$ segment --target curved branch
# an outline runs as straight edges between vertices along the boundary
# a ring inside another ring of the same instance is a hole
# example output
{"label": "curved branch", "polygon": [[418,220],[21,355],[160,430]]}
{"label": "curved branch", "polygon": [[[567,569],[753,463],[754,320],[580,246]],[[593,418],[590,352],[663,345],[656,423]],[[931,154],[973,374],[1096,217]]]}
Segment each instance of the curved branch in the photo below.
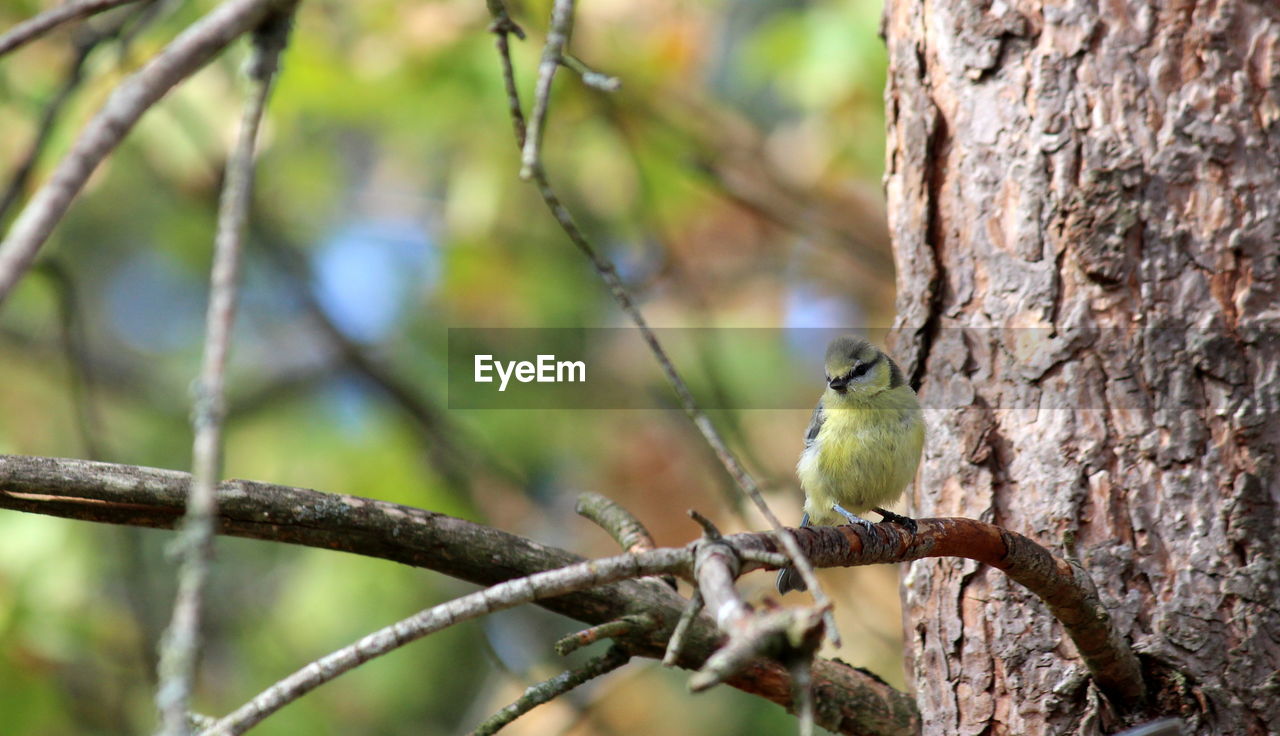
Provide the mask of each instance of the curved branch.
{"label": "curved branch", "polygon": [[[791,530],[815,567],[848,566],[907,562],[928,557],[962,557],[984,563],[1001,570],[1041,599],[1070,636],[1099,689],[1125,712],[1138,710],[1146,700],[1146,689],[1136,655],[1114,626],[1088,573],[1078,564],[1053,555],[1048,549],[1020,534],[990,524],[966,518],[917,519],[918,531],[914,534],[895,524],[880,524],[831,527],[807,527]],[[760,533],[747,533],[725,538],[734,546],[744,549],[757,545],[763,539]],[[771,552],[779,551],[776,543],[768,542],[762,548]]]}

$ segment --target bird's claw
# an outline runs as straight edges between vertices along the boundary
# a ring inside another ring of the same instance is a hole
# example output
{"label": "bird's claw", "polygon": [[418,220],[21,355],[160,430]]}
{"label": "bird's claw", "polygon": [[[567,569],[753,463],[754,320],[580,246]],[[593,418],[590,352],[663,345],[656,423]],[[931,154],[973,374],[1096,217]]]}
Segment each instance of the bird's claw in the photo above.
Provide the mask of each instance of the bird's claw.
{"label": "bird's claw", "polygon": [[914,519],[877,507],[871,509],[882,517],[881,523],[892,523],[902,527],[912,534],[916,534],[918,530],[918,524]]}

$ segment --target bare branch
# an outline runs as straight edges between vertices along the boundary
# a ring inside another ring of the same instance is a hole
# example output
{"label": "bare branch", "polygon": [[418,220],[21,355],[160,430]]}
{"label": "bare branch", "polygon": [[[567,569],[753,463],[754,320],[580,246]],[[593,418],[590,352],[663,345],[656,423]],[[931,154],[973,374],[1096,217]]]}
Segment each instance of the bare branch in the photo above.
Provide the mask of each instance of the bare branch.
{"label": "bare branch", "polygon": [[507,96],[508,110],[513,126],[517,146],[523,148],[526,141],[526,124],[514,78],[514,72],[510,57],[509,36],[513,35],[524,41],[525,33],[510,17],[501,0],[488,0],[490,13],[494,19],[488,30],[495,35],[495,45],[498,51],[501,64],[504,87]]}
{"label": "bare branch", "polygon": [[[545,203],[570,240],[590,262],[622,310],[638,329],[658,363],[686,413],[698,428],[728,473],[769,523],[824,615],[828,636],[834,645],[839,646],[839,636],[830,612],[831,604],[803,553],[768,506],[755,481],[731,451],[707,416],[701,411],[688,388],[632,299],[611,261],[597,251],[580,229],[553,189],[542,165],[536,139],[542,127],[538,116],[545,117],[551,78],[560,60],[572,20],[572,0],[557,0],[553,10],[552,26],[544,49],[535,110],[528,135],[522,135],[523,127],[517,124],[517,139],[523,150],[521,178],[531,178]],[[521,108],[511,72],[512,66],[503,28],[509,20],[504,12],[495,15],[494,26],[499,37],[498,47],[514,123]],[[561,17],[558,13],[569,13],[569,18]],[[498,0],[490,4],[491,13]]]}
{"label": "bare branch", "polygon": [[[896,524],[882,524],[830,527],[805,527],[793,531],[809,556],[820,567],[909,562],[927,557],[959,557],[971,559],[996,567],[1040,598],[1068,633],[1099,689],[1123,711],[1132,713],[1146,701],[1146,688],[1136,655],[1112,623],[1090,576],[1079,564],[1056,556],[1043,546],[1020,534],[976,520],[961,518],[917,519],[918,529],[914,535]],[[753,546],[760,534],[741,534],[725,538],[737,548]],[[776,546],[768,545],[766,549],[776,552]]]}
{"label": "bare branch", "polygon": [[22,210],[0,247],[0,305],[28,269],[39,250],[96,167],[120,142],[145,111],[165,95],[171,88],[207,63],[233,40],[257,25],[269,11],[284,0],[227,0],[188,28],[138,71],[119,85],[100,110],[86,126],[50,177]]}
{"label": "bare branch", "polygon": [[792,678],[793,688],[798,705],[796,709],[800,736],[812,736],[814,727],[815,716],[814,711],[814,698],[812,676],[813,652],[809,651],[806,656],[796,657],[789,662],[789,671]]}
{"label": "bare branch", "polygon": [[663,549],[582,562],[565,568],[551,570],[508,581],[428,609],[371,634],[306,666],[278,682],[204,732],[201,736],[231,736],[242,733],[275,711],[321,685],[365,662],[446,627],[487,614],[537,600],[639,576],[688,571],[688,551],[684,549]]}
{"label": "bare branch", "polygon": [[120,38],[125,27],[131,22],[148,16],[148,4],[143,4],[117,15],[108,23],[98,24],[91,28],[84,28],[86,32],[74,34],[72,40],[72,57],[63,77],[62,85],[44,104],[34,138],[13,170],[0,201],[0,221],[5,221],[11,208],[21,197],[41,155],[56,130],[56,124],[63,110],[83,81],[86,62],[95,49],[104,42]]}
{"label": "bare branch", "polygon": [[472,732],[472,736],[490,736],[535,707],[551,700],[592,679],[599,677],[623,666],[629,661],[630,656],[622,647],[615,645],[604,654],[590,660],[582,666],[564,672],[546,681],[529,687],[521,698],[496,713],[479,726]]}
{"label": "bare branch", "polygon": [[203,596],[213,554],[214,526],[216,515],[216,490],[222,467],[222,428],[225,417],[225,372],[234,322],[241,254],[250,201],[257,136],[291,22],[291,8],[272,15],[254,32],[254,53],[248,69],[252,87],[244,107],[238,137],[227,165],[219,208],[201,372],[197,385],[192,419],[194,432],[192,485],[178,546],[182,557],[172,618],[160,647],[159,678],[156,699],[161,718],[161,733],[172,736],[190,733],[188,711],[199,646]]}
{"label": "bare branch", "polygon": [[541,148],[552,84],[556,73],[563,60],[563,54],[573,24],[574,0],[554,0],[550,25],[539,66],[539,74],[535,91],[534,105],[522,144],[522,165],[519,176],[528,181],[541,166]]}
{"label": "bare branch", "polygon": [[704,608],[705,603],[700,589],[695,589],[694,594],[682,612],[675,628],[670,638],[662,660],[663,665],[669,667],[675,666],[680,660],[687,634],[694,620]]}
{"label": "bare branch", "polygon": [[0,57],[39,37],[60,24],[108,10],[115,7],[138,1],[139,0],[75,0],[46,11],[15,26],[0,36]]}
{"label": "bare branch", "polygon": [[617,639],[625,637],[640,629],[646,629],[654,627],[657,623],[652,615],[643,613],[633,616],[628,616],[589,628],[564,637],[557,641],[554,646],[555,652],[561,656],[566,656],[580,648],[594,643],[602,639],[611,638]]}
{"label": "bare branch", "polygon": [[599,494],[588,492],[579,495],[575,510],[579,514],[600,526],[613,537],[624,551],[634,552],[653,549],[655,545],[651,535],[639,520],[626,509],[613,501]]}
{"label": "bare branch", "polygon": [[[218,489],[218,530],[221,534],[349,552],[439,571],[480,585],[491,585],[539,571],[581,563],[579,556],[511,534],[441,514],[376,500],[243,480],[221,482]],[[0,455],[0,507],[73,519],[158,528],[173,528],[182,516],[191,477],[183,472],[82,460]],[[884,736],[918,734],[918,713],[911,698],[875,678],[837,661],[818,659],[812,675],[818,695],[817,723],[832,732]],[[644,580],[630,580],[538,601],[538,605],[591,625],[647,611],[660,622],[651,629],[636,629],[622,641],[634,655],[661,659],[687,601],[663,585]],[[784,665],[759,658],[725,683],[794,709],[791,679]],[[723,637],[707,617],[689,617],[678,664],[696,669],[716,650]],[[776,552],[777,542],[769,533],[730,537],[736,547]]]}
{"label": "bare branch", "polygon": [[742,599],[734,584],[735,579],[746,569],[735,547],[722,538],[708,537],[695,550],[695,573],[699,590],[719,629],[729,635],[728,641],[713,653],[690,681],[691,691],[701,691],[720,683],[739,673],[755,659],[762,656],[790,662],[798,656],[811,657],[821,640],[823,629],[822,610],[818,608],[778,608],[757,613]]}
{"label": "bare branch", "polygon": [[569,53],[563,53],[561,59],[562,64],[579,75],[585,85],[606,92],[614,92],[621,88],[621,81],[616,77],[593,70],[584,62]]}
{"label": "bare branch", "polygon": [[[485,585],[538,570],[578,563],[582,558],[503,532],[431,512],[390,503],[237,479],[219,486],[219,531],[226,534],[353,552],[432,569]],[[822,567],[899,563],[930,557],[965,557],[997,567],[1042,599],[1072,638],[1101,691],[1118,704],[1140,705],[1146,692],[1135,655],[1112,625],[1086,572],[1023,536],[970,518],[919,519],[915,536],[893,524],[791,529],[810,557]],[[0,507],[56,516],[138,526],[172,528],[182,510],[190,477],[181,472],[77,460],[0,455]],[[834,662],[815,661],[815,682],[824,699],[836,697],[846,687],[853,694],[836,706],[824,701],[818,708],[818,724],[838,732],[896,734],[917,716],[909,699],[885,685]],[[612,589],[596,589],[541,602],[547,608],[592,623],[604,623],[636,611],[648,611],[668,623],[627,642],[638,655],[660,657],[666,648],[670,623],[677,620],[688,602],[663,586],[634,581]],[[791,707],[793,703],[782,669],[758,660],[728,683]],[[692,616],[684,661],[695,665],[713,652],[721,635],[702,618]],[[723,539],[736,550],[778,551],[778,540],[770,533],[740,533]],[[743,570],[758,569],[755,563],[745,562]]]}

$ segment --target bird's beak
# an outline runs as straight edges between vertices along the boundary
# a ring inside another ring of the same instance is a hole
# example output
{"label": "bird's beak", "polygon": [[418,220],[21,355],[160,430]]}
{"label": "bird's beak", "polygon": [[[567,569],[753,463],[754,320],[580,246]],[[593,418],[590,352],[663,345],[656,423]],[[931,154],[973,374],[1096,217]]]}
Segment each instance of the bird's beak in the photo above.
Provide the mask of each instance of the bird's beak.
{"label": "bird's beak", "polygon": [[845,393],[847,386],[848,378],[841,376],[830,379],[828,383],[829,387],[839,393]]}

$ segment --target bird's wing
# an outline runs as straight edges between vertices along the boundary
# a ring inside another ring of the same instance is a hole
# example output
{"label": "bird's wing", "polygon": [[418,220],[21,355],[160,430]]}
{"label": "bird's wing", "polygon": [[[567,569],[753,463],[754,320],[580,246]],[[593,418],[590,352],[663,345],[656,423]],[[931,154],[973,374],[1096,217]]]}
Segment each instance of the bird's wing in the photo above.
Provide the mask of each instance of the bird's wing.
{"label": "bird's wing", "polygon": [[822,409],[822,404],[820,400],[815,408],[805,436],[805,448],[808,448],[815,442],[822,425],[825,419]]}

